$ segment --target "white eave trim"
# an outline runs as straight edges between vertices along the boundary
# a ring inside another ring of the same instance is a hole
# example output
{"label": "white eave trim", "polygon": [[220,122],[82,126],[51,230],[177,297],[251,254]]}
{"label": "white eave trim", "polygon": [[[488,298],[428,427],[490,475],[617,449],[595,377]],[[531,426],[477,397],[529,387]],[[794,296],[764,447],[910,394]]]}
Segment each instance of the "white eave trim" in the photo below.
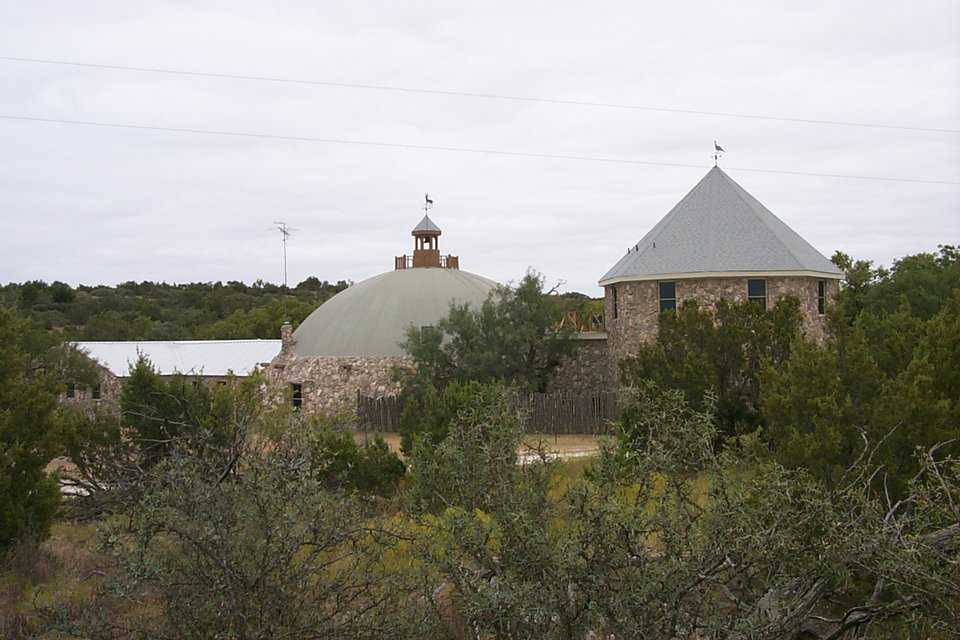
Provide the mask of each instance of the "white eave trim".
{"label": "white eave trim", "polygon": [[789,270],[785,271],[720,271],[685,273],[671,273],[647,275],[632,275],[614,277],[602,280],[598,283],[600,287],[625,282],[652,281],[670,281],[692,279],[715,278],[748,278],[771,277],[809,277],[819,279],[828,279],[839,280],[843,278],[842,274],[807,270]]}

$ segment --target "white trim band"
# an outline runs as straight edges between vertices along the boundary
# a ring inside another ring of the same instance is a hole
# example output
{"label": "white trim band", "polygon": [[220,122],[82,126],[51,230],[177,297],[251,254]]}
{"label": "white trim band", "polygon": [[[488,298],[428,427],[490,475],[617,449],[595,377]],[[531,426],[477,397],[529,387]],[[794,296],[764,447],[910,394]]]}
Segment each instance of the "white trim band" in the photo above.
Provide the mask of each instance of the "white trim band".
{"label": "white trim band", "polygon": [[806,270],[796,270],[794,271],[727,271],[655,274],[651,275],[619,276],[599,281],[598,285],[602,287],[613,284],[628,282],[651,281],[670,281],[696,279],[713,278],[800,277],[809,277],[817,279],[824,279],[843,280],[843,275],[838,273],[822,272]]}

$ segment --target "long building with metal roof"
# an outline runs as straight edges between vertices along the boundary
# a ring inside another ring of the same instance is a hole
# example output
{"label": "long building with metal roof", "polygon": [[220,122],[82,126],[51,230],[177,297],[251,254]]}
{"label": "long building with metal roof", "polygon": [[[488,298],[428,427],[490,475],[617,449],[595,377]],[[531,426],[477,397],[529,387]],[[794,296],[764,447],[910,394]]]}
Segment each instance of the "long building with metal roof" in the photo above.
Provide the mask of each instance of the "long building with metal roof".
{"label": "long building with metal roof", "polygon": [[166,376],[178,374],[211,377],[222,377],[230,375],[248,376],[259,366],[269,362],[280,352],[281,340],[251,339],[235,340],[182,340],[160,341],[83,341],[71,343],[116,377],[126,377],[141,355],[148,359],[158,374]]}

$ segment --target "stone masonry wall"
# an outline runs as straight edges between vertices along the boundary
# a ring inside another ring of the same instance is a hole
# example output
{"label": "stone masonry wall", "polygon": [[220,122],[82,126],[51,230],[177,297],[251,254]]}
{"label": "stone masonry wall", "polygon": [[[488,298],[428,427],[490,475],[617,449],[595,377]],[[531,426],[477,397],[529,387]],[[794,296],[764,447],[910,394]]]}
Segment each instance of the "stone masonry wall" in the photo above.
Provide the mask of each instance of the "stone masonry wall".
{"label": "stone masonry wall", "polygon": [[351,414],[355,412],[357,394],[375,397],[399,393],[399,386],[391,380],[394,367],[408,364],[406,357],[342,356],[285,357],[282,353],[265,370],[268,383],[276,396],[289,392],[290,384],[302,384],[302,411],[330,415],[344,413]]}
{"label": "stone masonry wall", "polygon": [[[65,393],[60,393],[60,402],[71,403],[88,407],[97,407],[113,409],[119,409],[120,398],[127,376],[121,377],[116,376],[104,367],[99,366],[97,371],[100,388],[100,398],[94,398],[93,388],[85,386],[76,386],[72,398]],[[216,376],[183,374],[185,378],[192,380],[198,380],[203,384],[210,386],[230,383],[236,380],[242,380],[245,376]],[[162,379],[169,379],[174,376],[164,375]]]}
{"label": "stone masonry wall", "polygon": [[586,393],[611,390],[612,373],[611,362],[607,346],[607,335],[601,332],[577,333],[577,348],[573,356],[562,362],[548,388],[547,392],[582,392]]}
{"label": "stone masonry wall", "polygon": [[121,379],[114,375],[104,367],[98,366],[97,372],[100,389],[100,399],[94,399],[92,388],[79,385],[75,387],[73,397],[67,397],[67,393],[60,393],[60,402],[77,404],[90,407],[94,406],[113,407],[118,406],[123,383]]}
{"label": "stone masonry wall", "polygon": [[[659,292],[658,281],[620,282],[605,287],[604,311],[610,357],[614,365],[624,358],[635,353],[637,344],[655,339],[658,330]],[[791,296],[799,299],[806,337],[818,341],[823,340],[825,333],[825,316],[818,313],[817,286],[818,278],[803,276],[766,276],[768,305],[773,306],[780,297]],[[740,301],[747,300],[747,280],[754,278],[737,277],[733,278],[696,278],[675,280],[678,307],[686,300],[695,299],[704,307],[711,308],[721,299]],[[828,306],[834,301],[839,291],[838,280],[825,279]],[[617,288],[617,318],[614,317],[613,286]]]}

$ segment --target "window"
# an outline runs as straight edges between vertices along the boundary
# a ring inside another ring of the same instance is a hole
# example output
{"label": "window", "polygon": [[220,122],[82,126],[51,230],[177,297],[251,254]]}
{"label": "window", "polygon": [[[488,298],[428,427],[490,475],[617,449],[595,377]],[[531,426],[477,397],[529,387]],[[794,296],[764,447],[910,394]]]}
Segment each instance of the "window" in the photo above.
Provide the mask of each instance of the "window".
{"label": "window", "polygon": [[826,302],[826,282],[823,280],[819,280],[817,284],[818,308],[818,313],[821,315],[825,314]]}
{"label": "window", "polygon": [[291,398],[293,407],[298,409],[303,406],[302,384],[298,383],[291,383],[291,388],[292,394]]}
{"label": "window", "polygon": [[759,279],[748,279],[747,283],[748,295],[749,301],[759,306],[763,309],[767,309],[767,284],[765,280]]}
{"label": "window", "polygon": [[74,382],[69,382],[66,386],[66,397],[72,399],[76,397],[76,386]]}
{"label": "window", "polygon": [[612,316],[614,319],[618,318],[618,294],[617,289],[615,285],[610,287],[611,291],[612,305]]}
{"label": "window", "polygon": [[97,383],[92,387],[91,392],[91,398],[94,400],[100,400],[102,396],[101,384]]}
{"label": "window", "polygon": [[662,312],[670,310],[676,310],[677,306],[676,293],[676,282],[658,282],[659,294],[659,311]]}

